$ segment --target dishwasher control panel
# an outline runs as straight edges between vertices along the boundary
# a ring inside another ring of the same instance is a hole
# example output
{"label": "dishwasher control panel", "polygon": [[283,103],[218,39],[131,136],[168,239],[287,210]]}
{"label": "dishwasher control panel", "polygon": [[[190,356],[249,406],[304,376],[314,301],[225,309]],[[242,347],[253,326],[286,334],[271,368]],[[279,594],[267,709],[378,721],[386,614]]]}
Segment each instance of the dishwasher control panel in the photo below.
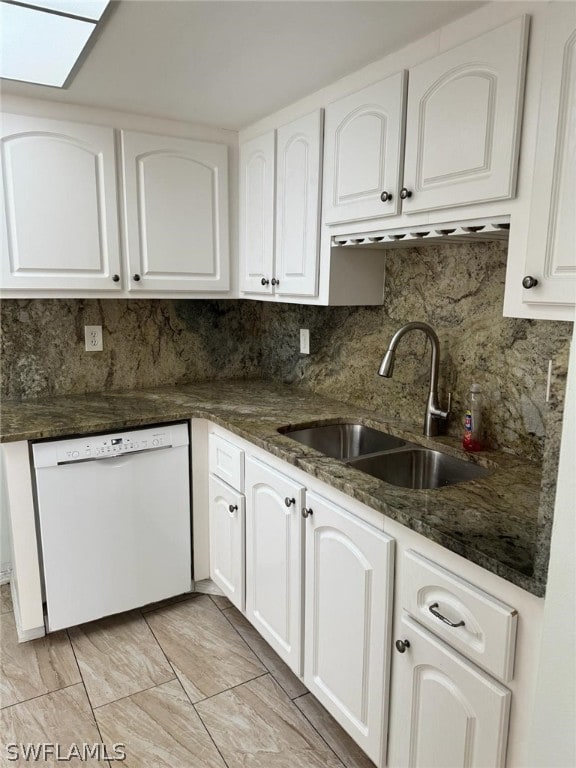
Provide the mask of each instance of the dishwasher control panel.
{"label": "dishwasher control panel", "polygon": [[188,444],[188,434],[187,425],[160,425],[156,427],[111,434],[89,435],[84,437],[34,444],[33,449],[35,467],[47,466],[118,457],[132,453],[155,450]]}

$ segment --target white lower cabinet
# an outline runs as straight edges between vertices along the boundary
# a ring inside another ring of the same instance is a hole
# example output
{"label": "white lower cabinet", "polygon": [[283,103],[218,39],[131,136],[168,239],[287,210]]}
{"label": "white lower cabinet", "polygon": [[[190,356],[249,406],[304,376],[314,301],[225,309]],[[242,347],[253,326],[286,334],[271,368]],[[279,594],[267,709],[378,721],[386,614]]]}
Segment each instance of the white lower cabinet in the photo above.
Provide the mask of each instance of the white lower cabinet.
{"label": "white lower cabinet", "polygon": [[391,766],[399,768],[499,768],[505,765],[511,692],[407,616],[401,619],[402,636],[397,642],[404,643],[395,652],[396,695],[393,706],[395,719],[398,724],[391,746]]}
{"label": "white lower cabinet", "polygon": [[[385,518],[383,527],[364,505],[339,493],[336,497],[319,481],[229,434],[210,435],[210,542],[212,578],[242,611],[243,574],[242,555],[245,546],[245,616],[378,768],[505,768],[512,692],[519,706],[527,696],[523,681],[531,656],[515,651],[517,609],[499,599],[512,594],[523,603],[519,591],[494,590],[500,598],[481,588],[487,585],[475,565],[459,576],[446,568],[450,558],[428,559],[438,547]],[[510,766],[526,764],[518,755],[519,732],[518,713],[513,712]],[[229,486],[230,479],[245,491],[245,532],[242,528],[243,493]],[[537,624],[537,612],[524,611],[527,638],[530,614]],[[393,619],[393,598],[397,607]]]}
{"label": "white lower cabinet", "polygon": [[209,481],[210,552],[210,574],[212,579],[237,608],[243,612],[245,605],[245,550],[244,546],[245,520],[245,503],[244,496],[211,474]]}
{"label": "white lower cabinet", "polygon": [[304,487],[278,471],[252,457],[247,457],[245,467],[246,523],[246,615],[253,625],[296,674],[301,675],[302,669],[301,649],[302,615],[302,562],[303,552],[301,511],[304,503]]}
{"label": "white lower cabinet", "polygon": [[306,523],[304,683],[369,756],[379,765],[384,764],[387,729],[390,630],[393,574],[393,540],[336,505],[309,491],[306,495]]}

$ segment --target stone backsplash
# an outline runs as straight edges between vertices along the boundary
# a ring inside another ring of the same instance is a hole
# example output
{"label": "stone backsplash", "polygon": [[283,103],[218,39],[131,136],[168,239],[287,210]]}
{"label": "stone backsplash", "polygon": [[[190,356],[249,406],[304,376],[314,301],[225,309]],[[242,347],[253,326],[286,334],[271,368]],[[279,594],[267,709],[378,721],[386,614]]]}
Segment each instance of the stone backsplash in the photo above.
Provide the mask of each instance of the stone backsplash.
{"label": "stone backsplash", "polygon": [[[376,372],[393,333],[406,322],[418,319],[432,324],[441,340],[440,395],[445,404],[447,391],[453,392],[453,411],[448,432],[459,435],[467,393],[472,382],[478,382],[483,388],[486,439],[489,445],[538,460],[542,458],[545,437],[558,427],[572,324],[566,323],[502,318],[506,254],[505,243],[445,245],[423,249],[388,251],[385,298],[382,306],[330,308],[236,300],[5,300],[0,306],[2,331],[0,396],[7,398],[32,398],[55,394],[135,389],[215,378],[269,378],[374,409],[394,418],[421,424],[428,387],[429,349],[423,333],[409,333],[399,344],[393,379],[381,379]],[[104,352],[84,352],[84,325],[103,325]],[[299,328],[310,328],[312,354],[304,356],[299,353]],[[550,358],[554,367],[553,403],[545,403],[547,371]]]}
{"label": "stone backsplash", "polygon": [[[419,320],[432,324],[441,342],[440,399],[443,405],[452,391],[452,413],[447,430],[454,436],[461,434],[466,399],[471,383],[478,382],[483,389],[485,434],[488,445],[540,461],[553,410],[555,427],[563,396],[572,323],[503,318],[502,313],[506,260],[506,243],[442,245],[419,250],[400,249],[387,251],[385,299],[381,307],[326,308],[266,303],[262,309],[262,368],[265,376],[374,409],[395,418],[423,424],[430,369],[430,346],[422,332],[407,333],[398,346],[393,377],[385,380],[376,374],[393,333],[408,321]],[[310,328],[311,354],[307,357],[299,354],[299,328]],[[548,361],[553,360],[553,402],[546,404]]]}
{"label": "stone backsplash", "polygon": [[[37,300],[5,300],[0,306],[2,335],[0,396],[7,398],[36,398],[48,395],[136,389],[214,378],[260,377],[260,306],[252,302],[227,301],[123,300]],[[103,351],[90,353],[84,350],[84,325],[101,325],[103,329]]]}

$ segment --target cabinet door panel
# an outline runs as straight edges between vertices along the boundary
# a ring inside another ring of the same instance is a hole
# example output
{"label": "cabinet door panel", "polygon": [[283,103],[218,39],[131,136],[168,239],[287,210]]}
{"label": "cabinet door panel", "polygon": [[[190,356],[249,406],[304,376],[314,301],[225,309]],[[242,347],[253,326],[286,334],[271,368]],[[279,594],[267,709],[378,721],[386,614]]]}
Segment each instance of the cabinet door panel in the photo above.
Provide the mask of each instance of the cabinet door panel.
{"label": "cabinet door panel", "polygon": [[317,294],[317,281],[319,250],[320,171],[322,128],[322,112],[319,110],[277,130],[277,170],[275,275],[279,283],[275,293],[299,296],[313,296]]}
{"label": "cabinet door panel", "polygon": [[509,691],[415,622],[405,616],[401,620],[401,640],[409,640],[410,646],[402,655],[394,651],[394,680],[393,727],[391,735],[391,764],[419,768],[499,768],[505,764],[509,712],[511,695]]}
{"label": "cabinet door panel", "polygon": [[[245,483],[246,495],[246,615],[262,635],[296,674],[301,675],[302,547],[302,524],[301,511],[304,499],[304,488],[266,465],[252,458],[247,458]],[[295,501],[287,506],[286,499]]]}
{"label": "cabinet door panel", "polygon": [[[576,305],[576,229],[575,222],[576,200],[576,7],[571,3],[557,3],[549,8],[549,22],[542,84],[539,125],[526,264],[526,273],[538,278],[538,286],[523,292],[523,301],[533,303],[551,303],[572,306]],[[521,280],[523,276],[519,274],[516,279]]]}
{"label": "cabinet door panel", "polygon": [[209,512],[210,522],[210,574],[212,579],[239,610],[243,611],[245,606],[245,545],[244,530],[245,512],[243,495],[235,491],[217,478],[211,475],[209,480],[210,506]]}
{"label": "cabinet door panel", "polygon": [[[240,260],[241,264],[240,287],[242,292],[271,294],[273,289],[271,282],[273,275],[274,253],[274,190],[275,168],[275,135],[272,131],[246,143],[240,147]],[[263,280],[268,282],[262,285]]]}
{"label": "cabinet door panel", "polygon": [[121,286],[120,281],[114,282],[112,276],[120,273],[117,215],[114,138],[113,129],[6,114],[3,118],[3,137],[1,142],[0,193],[2,240],[2,288],[118,291]]}
{"label": "cabinet door panel", "polygon": [[[229,288],[229,254],[228,231],[227,146],[131,132],[122,132],[124,187],[124,204],[126,224],[126,246],[130,272],[129,289],[136,291],[221,291]],[[134,280],[133,275],[139,275],[141,280]]]}
{"label": "cabinet door panel", "polygon": [[[388,216],[399,213],[399,195],[404,126],[404,112],[406,73],[401,72],[331,104],[326,109],[326,134],[324,169],[324,221],[329,224]],[[381,194],[385,191],[392,197],[384,203],[381,199]]]}
{"label": "cabinet door panel", "polygon": [[383,533],[372,528],[314,493],[307,492],[307,505],[314,511],[306,522],[306,629],[304,681],[306,685],[372,759],[380,765],[385,757],[387,709],[393,551],[393,541]]}
{"label": "cabinet door panel", "polygon": [[411,212],[478,203],[489,200],[509,198],[515,195],[528,25],[527,17],[521,17],[410,69],[409,76],[404,183],[413,195],[403,201],[403,212]]}

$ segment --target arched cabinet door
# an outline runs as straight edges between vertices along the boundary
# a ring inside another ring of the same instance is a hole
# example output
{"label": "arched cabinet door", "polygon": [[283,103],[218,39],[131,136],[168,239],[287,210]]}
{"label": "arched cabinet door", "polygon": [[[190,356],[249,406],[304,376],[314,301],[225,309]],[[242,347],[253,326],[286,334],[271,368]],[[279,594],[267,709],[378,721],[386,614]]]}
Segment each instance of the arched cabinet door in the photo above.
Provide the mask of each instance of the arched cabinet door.
{"label": "arched cabinet door", "polygon": [[396,215],[400,209],[401,156],[404,131],[404,113],[406,72],[403,71],[328,105],[325,115],[325,137],[323,215],[325,223],[332,224]]}
{"label": "arched cabinet door", "polygon": [[406,148],[403,185],[410,194],[402,201],[405,213],[472,204],[513,197],[516,190],[516,175],[520,137],[528,27],[528,17],[522,16],[410,69],[406,129]]}
{"label": "arched cabinet door", "polygon": [[247,457],[245,467],[246,524],[246,616],[262,636],[297,675],[301,675],[301,657],[302,521],[301,512],[304,501],[304,488],[295,481],[256,459]]}
{"label": "arched cabinet door", "polygon": [[271,294],[273,290],[272,279],[274,275],[274,202],[275,167],[275,131],[268,132],[240,146],[239,159],[240,188],[239,193],[240,215],[240,290],[245,293],[256,293]]}
{"label": "arched cabinet door", "polygon": [[313,492],[307,492],[306,503],[308,514],[306,521],[305,651],[304,682],[309,689],[377,765],[385,765],[389,692],[388,688],[393,572],[393,539]]}
{"label": "arched cabinet door", "polygon": [[114,292],[121,289],[114,140],[114,131],[109,128],[7,114],[2,119],[0,175],[1,238],[2,242],[1,287],[8,290],[24,290],[31,296],[36,291],[89,290]]}
{"label": "arched cabinet door", "polygon": [[122,131],[122,155],[127,258],[129,267],[128,288],[136,293],[147,291],[226,291],[229,287],[228,181],[227,174],[227,147],[223,145],[140,133]]}
{"label": "arched cabinet door", "polygon": [[405,650],[393,650],[395,691],[390,738],[390,764],[419,768],[501,768],[505,765],[511,692],[407,616],[400,621],[400,648]]}
{"label": "arched cabinet door", "polygon": [[322,110],[317,110],[278,129],[277,136],[276,219],[275,275],[277,282],[275,294],[297,296],[313,296],[317,294],[317,286],[319,259],[320,179],[322,136]]}

